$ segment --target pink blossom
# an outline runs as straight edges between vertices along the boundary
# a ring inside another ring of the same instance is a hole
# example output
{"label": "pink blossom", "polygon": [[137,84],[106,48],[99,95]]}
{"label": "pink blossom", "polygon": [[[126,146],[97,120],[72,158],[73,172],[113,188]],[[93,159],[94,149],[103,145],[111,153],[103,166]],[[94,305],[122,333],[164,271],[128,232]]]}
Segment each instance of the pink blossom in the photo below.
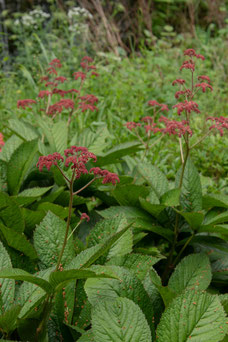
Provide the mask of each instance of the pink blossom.
{"label": "pink blossom", "polygon": [[200,87],[204,93],[206,92],[206,88],[209,88],[212,92],[213,90],[212,86],[207,83],[202,82],[204,83],[199,83],[195,84],[195,87]]}
{"label": "pink blossom", "polygon": [[208,117],[207,120],[210,120],[215,122],[215,124],[214,124],[208,128],[210,129],[208,130],[217,129],[219,131],[221,136],[225,135],[224,134],[224,129],[228,129],[228,118],[226,118],[222,116],[220,117]]}
{"label": "pink blossom", "polygon": [[81,221],[85,219],[88,223],[90,220],[90,218],[86,213],[82,213],[80,219]]}
{"label": "pink blossom", "polygon": [[26,99],[22,100],[18,100],[17,103],[17,108],[23,107],[21,108],[25,109],[25,107],[27,107],[31,108],[30,105],[31,104],[36,103],[36,101],[31,99]]}
{"label": "pink blossom", "polygon": [[123,125],[125,126],[130,130],[132,131],[134,128],[139,127],[142,125],[140,123],[132,122],[128,122]]}
{"label": "pink blossom", "polygon": [[198,108],[198,104],[197,103],[193,101],[189,101],[185,100],[184,102],[181,102],[173,106],[173,108],[177,108],[178,112],[177,110],[178,115],[181,115],[182,112],[185,111],[188,113],[191,113],[193,111],[197,113],[201,113],[200,112]]}
{"label": "pink blossom", "polygon": [[5,145],[5,142],[3,140],[3,135],[4,134],[0,133],[0,153],[2,151],[1,147]]}

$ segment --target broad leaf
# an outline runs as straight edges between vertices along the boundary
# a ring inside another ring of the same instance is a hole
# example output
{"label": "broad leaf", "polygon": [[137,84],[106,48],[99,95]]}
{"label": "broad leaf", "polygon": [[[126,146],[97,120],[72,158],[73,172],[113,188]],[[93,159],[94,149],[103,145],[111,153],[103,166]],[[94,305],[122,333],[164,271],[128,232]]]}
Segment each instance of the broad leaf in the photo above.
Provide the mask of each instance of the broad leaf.
{"label": "broad leaf", "polygon": [[[60,252],[62,248],[63,243],[66,229],[66,222],[62,220],[51,212],[48,212],[42,221],[36,229],[34,233],[34,246],[40,259],[42,268],[47,268],[52,266],[56,264]],[[61,263],[64,265],[75,256],[72,236],[68,241],[65,249],[63,254]]]}
{"label": "broad leaf", "polygon": [[53,138],[55,146],[55,151],[61,153],[59,154],[63,154],[65,149],[67,148],[67,144],[68,132],[67,123],[64,121],[60,121],[58,122],[53,124],[52,131]]}
{"label": "broad leaf", "polygon": [[143,210],[142,209],[129,206],[112,206],[107,209],[100,211],[98,211],[99,215],[100,215],[105,218],[108,218],[113,217],[117,215],[124,214],[124,215],[128,220],[128,218],[133,219],[141,218],[144,219],[151,220],[151,216],[146,212]]}
{"label": "broad leaf", "polygon": [[197,292],[194,290],[188,290],[179,296],[174,300],[163,314],[156,333],[159,342],[184,342],[188,341],[201,342],[206,342],[210,341],[217,342],[221,341],[227,332],[226,319],[224,311],[217,296],[211,295],[205,292]]}
{"label": "broad leaf", "polygon": [[11,229],[6,227],[2,224],[0,222],[0,230],[2,233],[9,246],[19,251],[20,251],[30,258],[33,259],[37,259],[37,254],[32,244],[28,241],[26,237],[23,233],[19,233]]}
{"label": "broad leaf", "polygon": [[180,196],[181,190],[178,188],[174,188],[176,189],[172,189],[164,193],[160,199],[160,203],[165,205],[166,206],[175,207],[173,206],[178,206],[180,203]]}
{"label": "broad leaf", "polygon": [[157,224],[152,222],[148,222],[147,220],[139,219],[137,219],[133,225],[133,227],[138,229],[143,230],[149,231],[153,233],[157,234],[163,237],[169,241],[172,242],[173,240],[173,231],[169,228],[165,228]]}
{"label": "broad leaf", "polygon": [[152,188],[157,196],[159,198],[169,190],[169,184],[167,179],[163,173],[155,166],[149,163],[140,163],[140,164],[137,168],[138,172],[146,181]]}
{"label": "broad leaf", "polygon": [[21,210],[16,202],[11,198],[13,197],[9,197],[6,193],[0,192],[0,217],[3,223],[8,227],[18,232],[23,232],[25,226]]}
{"label": "broad leaf", "polygon": [[45,280],[41,278],[34,276],[23,270],[14,268],[6,268],[1,270],[0,271],[0,278],[5,278],[18,280],[27,281],[33,284],[36,284],[48,293],[52,293],[53,289],[51,285]]}
{"label": "broad leaf", "polygon": [[23,142],[24,141],[17,136],[16,135],[12,135],[6,142],[3,149],[2,150],[0,154],[0,160],[2,160],[6,162],[10,162],[9,161],[13,153]]}
{"label": "broad leaf", "polygon": [[[202,192],[200,178],[199,174],[196,168],[192,162],[190,158],[188,158],[185,169],[182,183],[180,200],[181,206],[184,210],[184,211],[191,212],[196,212],[202,210]],[[176,180],[176,186],[179,186],[180,178],[180,173],[182,172],[178,172]]]}
{"label": "broad leaf", "polygon": [[32,165],[34,157],[37,151],[37,140],[32,140],[34,141],[25,142],[20,145],[14,152],[12,155],[8,164],[7,178],[8,180],[8,187],[10,194],[14,195],[18,194],[18,193],[26,175]]}
{"label": "broad leaf", "polygon": [[217,214],[217,216],[215,211],[215,215],[209,215],[213,212],[208,213],[210,214],[206,216],[204,221],[203,223],[207,225],[209,225],[213,224],[213,225],[221,223],[227,223],[228,221],[228,211],[226,211],[219,214]]}
{"label": "broad leaf", "polygon": [[25,141],[31,141],[38,138],[39,135],[38,134],[32,125],[20,119],[9,119],[9,122],[8,120],[10,130],[12,131],[18,136]]}
{"label": "broad leaf", "polygon": [[8,334],[13,331],[16,327],[16,322],[18,317],[19,311],[20,313],[21,307],[18,305],[14,305],[8,310],[3,313],[5,314],[0,315],[0,330],[5,332]]}
{"label": "broad leaf", "polygon": [[228,224],[219,224],[215,225],[201,225],[199,229],[198,230],[199,234],[201,232],[213,233],[214,234],[225,235],[227,240],[228,230]]}
{"label": "broad leaf", "polygon": [[203,207],[204,209],[208,209],[214,207],[218,207],[227,208],[228,210],[228,196],[223,194],[208,194],[210,195],[203,196]]}
{"label": "broad leaf", "polygon": [[[12,305],[14,301],[15,285],[15,281],[8,279],[1,279],[0,277],[0,285],[1,283],[0,292],[0,304],[1,302],[0,310],[0,314],[9,309]],[[6,250],[1,242],[0,243],[0,269],[8,268],[12,268],[12,266],[10,258]]]}
{"label": "broad leaf", "polygon": [[156,218],[158,218],[158,217],[163,210],[164,210],[166,206],[161,204],[153,204],[149,202],[149,201],[145,199],[140,197],[139,199],[141,207]]}
{"label": "broad leaf", "polygon": [[206,290],[209,285],[211,281],[212,276],[210,263],[208,257],[204,254],[195,254],[189,255],[182,259],[182,260],[177,266],[174,271],[169,280],[168,287],[176,293],[180,293],[185,290],[189,288],[194,288],[198,290]]}
{"label": "broad leaf", "polygon": [[126,298],[117,298],[112,301],[106,301],[98,303],[92,310],[92,330],[94,335],[95,341],[110,342],[129,342],[133,341],[142,342],[147,342],[151,341],[151,334],[149,326],[141,309],[132,301]]}
{"label": "broad leaf", "polygon": [[194,230],[198,230],[198,229],[203,221],[204,217],[204,214],[201,212],[183,212],[176,210],[181,216],[185,218],[185,219],[189,224],[190,228],[192,228]]}
{"label": "broad leaf", "polygon": [[51,189],[52,189],[52,186],[48,187],[41,187],[43,188],[36,187],[27,189],[19,193],[18,196],[13,197],[16,202],[20,205],[27,205],[32,203],[37,200],[43,195]]}
{"label": "broad leaf", "polygon": [[149,194],[149,190],[147,187],[134,184],[129,184],[121,186],[117,186],[112,193],[112,194],[117,201],[121,206],[134,206],[138,207],[140,205],[139,198],[140,197],[145,197]]}

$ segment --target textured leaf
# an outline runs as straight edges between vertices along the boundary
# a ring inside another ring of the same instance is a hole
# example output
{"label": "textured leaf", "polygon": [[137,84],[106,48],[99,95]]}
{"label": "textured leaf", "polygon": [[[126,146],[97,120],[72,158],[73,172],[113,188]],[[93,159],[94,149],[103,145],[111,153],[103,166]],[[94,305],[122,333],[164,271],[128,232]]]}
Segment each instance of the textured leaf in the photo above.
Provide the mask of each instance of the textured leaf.
{"label": "textured leaf", "polygon": [[155,166],[149,163],[144,163],[139,165],[137,169],[139,173],[147,182],[152,188],[157,196],[159,198],[169,190],[169,184],[167,179],[163,173]]}
{"label": "textured leaf", "polygon": [[113,245],[117,240],[116,248],[114,248],[112,252],[113,254],[115,253],[120,254],[118,249],[119,249],[118,245],[119,246],[121,247],[118,242],[122,235],[129,229],[130,225],[126,225],[126,227],[122,229],[105,240],[104,243],[98,244],[83,251],[74,258],[67,266],[68,270],[70,268],[76,268],[78,269],[84,267],[88,267],[92,264],[101,256],[107,252]]}
{"label": "textured leaf", "polygon": [[205,219],[203,223],[208,225],[212,224],[214,225],[220,223],[224,223],[228,222],[228,211],[226,211],[222,213],[214,216],[215,217],[209,217],[209,215],[205,217]]}
{"label": "textured leaf", "polygon": [[218,234],[225,235],[227,239],[228,231],[228,224],[218,224],[216,225],[201,225],[199,229],[198,230],[199,234],[201,232],[205,232]]}
{"label": "textured leaf", "polygon": [[22,208],[22,212],[25,222],[25,232],[28,233],[32,231],[35,227],[38,223],[39,224],[44,217],[46,212],[37,210],[35,211],[26,208]]}
{"label": "textured leaf", "polygon": [[9,197],[6,193],[0,192],[0,217],[3,223],[8,227],[18,232],[23,232],[25,226],[21,210],[18,205],[12,198],[13,197]]}
{"label": "textured leaf", "polygon": [[197,292],[194,290],[188,290],[179,296],[174,300],[163,314],[157,329],[157,338],[159,342],[184,342],[188,341],[201,342],[220,342],[225,335],[227,330],[225,314],[217,296],[211,295],[205,292]]}
{"label": "textured leaf", "polygon": [[[115,233],[119,232],[123,229],[127,227],[129,223],[128,223],[126,219],[123,215],[119,215],[112,218],[106,219],[99,221],[96,225],[91,231],[88,237],[88,248],[104,241]],[[109,257],[116,255],[123,255],[131,252],[133,244],[133,239],[131,231],[127,230],[115,243],[114,241],[112,246],[109,252]]]}
{"label": "textured leaf", "polygon": [[38,134],[32,125],[20,119],[9,119],[8,123],[9,125],[10,130],[12,131],[18,136],[25,141],[31,141],[38,138]]}
{"label": "textured leaf", "polygon": [[[66,222],[62,220],[51,212],[48,212],[40,224],[36,229],[34,233],[34,246],[40,259],[42,268],[47,268],[52,266],[56,264],[59,254],[61,250],[64,239],[66,228]],[[63,255],[61,263],[64,265],[67,261],[72,259],[75,255],[72,236],[68,241],[65,249]]]}
{"label": "textured leaf", "polygon": [[0,270],[0,278],[5,278],[18,280],[27,281],[34,284],[38,285],[40,287],[48,293],[52,293],[53,289],[51,285],[46,281],[41,278],[34,276],[23,270],[14,268],[8,268]]}
{"label": "textured leaf", "polygon": [[19,313],[21,309],[21,307],[17,305],[14,305],[8,310],[3,313],[5,314],[0,315],[0,329],[8,334],[9,333],[13,331],[16,327],[16,321]]}
{"label": "textured leaf", "polygon": [[96,341],[94,339],[94,335],[91,329],[90,330],[85,332],[78,340],[78,342],[92,342]]}
{"label": "textured leaf", "polygon": [[[1,279],[0,277],[0,285],[1,283],[0,292],[0,304],[1,302],[0,309],[0,314],[11,307],[14,301],[15,286],[15,282],[14,280],[6,279]],[[1,242],[0,243],[0,269],[8,268],[12,268],[12,266],[10,258],[6,250]]]}
{"label": "textured leaf", "polygon": [[49,279],[50,283],[56,290],[56,291],[61,288],[70,281],[73,280],[79,279],[96,278],[108,278],[112,277],[117,278],[116,274],[114,273],[110,267],[102,266],[104,267],[95,267],[88,269],[79,269],[81,270],[74,269],[58,272],[52,272],[50,275]]}
{"label": "textured leaf", "polygon": [[165,204],[163,205],[168,206],[174,207],[172,206],[178,206],[180,203],[180,194],[181,192],[179,188],[177,188],[169,190],[162,195],[160,199],[161,204]]}
{"label": "textured leaf", "polygon": [[110,150],[106,153],[102,155],[98,156],[96,164],[96,166],[102,166],[119,162],[119,159],[124,156],[127,155],[129,155],[138,151],[141,149],[141,143],[137,141],[132,141],[130,142],[126,142],[116,146]]}
{"label": "textured leaf", "polygon": [[117,215],[124,214],[125,217],[134,219],[139,218],[150,220],[151,220],[151,216],[146,212],[143,210],[142,209],[129,206],[112,206],[107,209],[100,211],[98,211],[99,215],[100,215],[105,218],[109,218]]}
{"label": "textured leaf", "polygon": [[[190,158],[188,158],[185,169],[183,179],[180,200],[181,206],[185,211],[190,212],[196,212],[202,210],[202,192],[200,178],[199,174],[196,168],[192,162]],[[176,185],[179,186],[179,184],[180,172],[178,172],[176,180]]]}
{"label": "textured leaf", "polygon": [[68,207],[65,208],[59,205],[52,203],[46,202],[42,202],[42,203],[38,205],[37,210],[44,211],[46,215],[49,211],[51,212],[57,216],[62,219],[66,219],[64,218],[68,217],[69,209]]}
{"label": "textured leaf", "polygon": [[[0,191],[6,192],[8,191],[7,176],[7,163],[4,161],[0,159]],[[1,152],[0,154],[1,156]]]}
{"label": "textured leaf", "polygon": [[204,209],[208,209],[214,207],[219,207],[228,208],[228,196],[223,194],[208,194],[210,195],[203,196],[203,207]]}
{"label": "textured leaf", "polygon": [[93,308],[92,313],[92,330],[96,341],[109,342],[132,342],[130,341],[139,342],[147,342],[151,341],[151,334],[150,329],[143,313],[139,307],[132,301],[126,298],[117,298],[112,301],[106,301],[99,303]]}
{"label": "textured leaf", "polygon": [[184,217],[186,221],[187,221],[192,229],[197,230],[199,230],[198,229],[203,221],[204,217],[204,214],[201,212],[183,212],[177,211],[180,215]]}
{"label": "textured leaf", "polygon": [[148,222],[147,220],[139,219],[137,219],[133,225],[134,228],[140,229],[152,232],[161,236],[171,242],[173,241],[173,231],[170,229],[162,227],[155,223]]}
{"label": "textured leaf", "polygon": [[0,223],[0,230],[2,233],[9,246],[19,251],[20,251],[30,258],[33,259],[37,259],[37,254],[34,248],[31,243],[27,240],[26,236],[22,233],[19,233],[13,230],[6,227]]}
{"label": "textured leaf", "polygon": [[118,186],[113,190],[112,194],[117,201],[121,206],[136,206],[136,207],[140,205],[139,198],[140,197],[145,197],[149,194],[149,190],[148,187],[138,185],[134,184],[128,184],[126,185]]}
{"label": "textured leaf", "polygon": [[17,197],[13,197],[16,202],[20,205],[26,205],[30,204],[38,199],[52,188],[52,186],[48,187],[41,187],[43,188],[36,187],[27,189],[19,193]]}
{"label": "textured leaf", "polygon": [[5,144],[0,154],[0,160],[2,160],[6,162],[10,162],[9,161],[13,153],[23,142],[23,140],[18,137],[19,136],[13,135],[5,142]]}
{"label": "textured leaf", "polygon": [[152,327],[153,308],[150,299],[141,282],[136,275],[127,269],[122,267],[114,266],[109,266],[112,270],[118,277],[121,280],[115,279],[100,279],[87,279],[85,285],[85,290],[88,296],[89,301],[93,306],[97,305],[100,301],[107,300],[112,300],[118,297],[125,297],[134,301],[143,311],[149,323]]}
{"label": "textured leaf", "polygon": [[18,193],[26,175],[29,169],[32,165],[34,157],[37,151],[37,140],[32,140],[34,141],[25,142],[20,145],[14,152],[12,155],[8,164],[7,178],[8,180],[8,187],[10,194],[14,195],[18,194]]}
{"label": "textured leaf", "polygon": [[55,151],[61,153],[59,154],[63,154],[65,149],[67,148],[68,130],[67,126],[67,122],[63,121],[59,121],[59,122],[53,124],[52,131],[53,138],[55,146]]}
{"label": "textured leaf", "polygon": [[198,290],[206,290],[210,283],[212,278],[211,269],[210,263],[208,257],[204,254],[195,254],[189,255],[182,259],[182,260],[177,266],[171,276],[169,280],[168,287],[175,292],[180,293],[185,290],[189,288],[194,288]]}
{"label": "textured leaf", "polygon": [[161,259],[147,255],[137,254],[129,254],[124,256],[118,257],[114,257],[109,260],[106,264],[107,265],[112,265],[125,267],[135,273],[140,280],[144,279],[149,269],[156,263]]}
{"label": "textured leaf", "polygon": [[149,201],[145,199],[140,197],[139,199],[141,207],[156,218],[160,215],[160,213],[164,210],[166,206],[161,204],[153,204],[149,202]]}

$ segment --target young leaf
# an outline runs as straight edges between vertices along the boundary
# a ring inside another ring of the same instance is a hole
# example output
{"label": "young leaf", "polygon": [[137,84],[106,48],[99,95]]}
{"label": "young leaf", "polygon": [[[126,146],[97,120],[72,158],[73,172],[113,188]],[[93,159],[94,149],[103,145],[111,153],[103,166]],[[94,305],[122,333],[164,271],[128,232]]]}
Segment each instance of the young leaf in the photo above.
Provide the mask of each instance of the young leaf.
{"label": "young leaf", "polygon": [[201,253],[202,254],[194,254],[186,256],[177,266],[174,271],[169,280],[168,287],[176,293],[180,293],[185,290],[189,288],[194,288],[198,290],[205,290],[209,286],[212,277],[210,264],[209,259],[206,255]]}
{"label": "young leaf", "polygon": [[[1,283],[0,290],[0,304],[1,302],[0,310],[0,314],[9,309],[14,301],[15,286],[15,282],[14,280],[6,279],[1,279],[0,277],[0,285]],[[12,268],[12,266],[10,258],[6,250],[1,242],[0,243],[0,269],[7,268]]]}
{"label": "young leaf", "polygon": [[19,233],[13,230],[6,227],[2,224],[0,222],[0,230],[2,233],[9,246],[19,251],[20,251],[30,258],[33,259],[37,259],[37,254],[32,244],[28,241],[26,237],[23,233]]}
{"label": "young leaf", "polygon": [[217,342],[221,341],[227,332],[226,321],[226,316],[217,296],[209,294],[205,292],[197,292],[194,290],[188,290],[173,300],[171,304],[163,314],[160,322],[158,325],[156,334],[159,342],[184,342],[188,341],[201,342],[206,342],[210,341]]}
{"label": "young leaf", "polygon": [[17,280],[27,281],[31,283],[35,284],[42,288],[42,289],[48,293],[52,293],[53,291],[53,289],[51,285],[45,280],[41,278],[34,276],[23,270],[14,268],[7,268],[0,270],[0,278],[14,279]]}
{"label": "young leaf", "polygon": [[20,145],[14,152],[12,155],[8,164],[7,178],[8,182],[8,187],[10,194],[14,195],[18,194],[18,193],[26,175],[29,169],[32,165],[34,157],[38,149],[37,146],[37,140],[32,140],[34,141],[25,142]]}
{"label": "young leaf", "polygon": [[[40,259],[42,268],[47,268],[53,266],[57,261],[58,256],[61,250],[64,239],[66,228],[66,222],[62,220],[51,212],[48,212],[42,221],[36,229],[34,233],[34,246]],[[68,241],[62,257],[62,265],[66,264],[68,260],[71,260],[75,255],[72,236]]]}
{"label": "young leaf", "polygon": [[[202,210],[202,192],[200,178],[199,174],[196,168],[192,162],[190,158],[188,158],[185,169],[183,179],[180,200],[181,206],[184,210],[185,211],[190,212],[194,211],[195,212]],[[176,186],[179,186],[180,172],[178,172],[177,175],[176,182]]]}
{"label": "young leaf", "polygon": [[96,341],[108,342],[112,341],[125,342],[137,341],[138,342],[147,342],[151,341],[151,334],[149,326],[141,309],[132,301],[126,298],[116,298],[115,300],[109,301],[104,301],[100,302],[93,308],[92,313],[92,330]]}

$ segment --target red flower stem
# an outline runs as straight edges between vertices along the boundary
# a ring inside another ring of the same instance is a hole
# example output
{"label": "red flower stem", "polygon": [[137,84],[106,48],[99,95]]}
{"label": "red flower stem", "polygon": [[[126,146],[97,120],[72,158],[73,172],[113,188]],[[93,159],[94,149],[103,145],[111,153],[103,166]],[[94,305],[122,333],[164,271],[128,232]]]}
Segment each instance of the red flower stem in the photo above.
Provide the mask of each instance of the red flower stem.
{"label": "red flower stem", "polygon": [[70,183],[72,181],[66,176],[65,175],[61,168],[57,165],[56,165],[59,170],[64,178],[65,178],[66,181]]}
{"label": "red flower stem", "polygon": [[69,206],[69,211],[68,215],[67,222],[66,230],[64,240],[61,251],[58,258],[57,264],[55,270],[55,272],[58,271],[61,261],[65,249],[67,242],[67,240],[70,224],[72,212],[73,198],[73,185],[75,177],[76,170],[74,169],[70,182],[70,190],[69,188],[70,193]]}
{"label": "red flower stem", "polygon": [[86,188],[91,184],[92,184],[97,177],[95,175],[94,178],[90,181],[84,186],[80,189],[73,193],[73,196],[78,194],[80,192]]}

